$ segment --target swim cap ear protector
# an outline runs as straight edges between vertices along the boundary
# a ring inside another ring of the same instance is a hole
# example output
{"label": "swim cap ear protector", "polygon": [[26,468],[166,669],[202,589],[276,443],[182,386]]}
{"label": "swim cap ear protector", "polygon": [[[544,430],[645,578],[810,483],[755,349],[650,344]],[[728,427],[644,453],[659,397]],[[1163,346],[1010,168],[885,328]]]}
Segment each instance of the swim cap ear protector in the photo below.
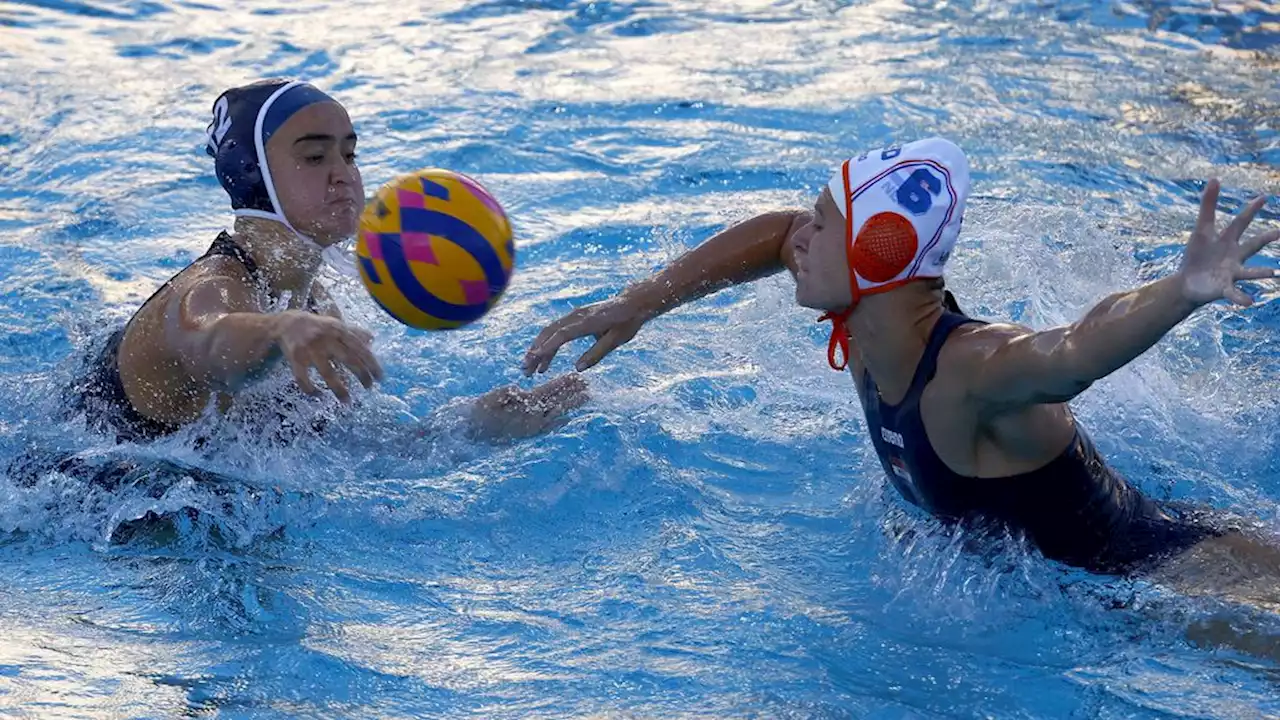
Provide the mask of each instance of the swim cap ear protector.
{"label": "swim cap ear protector", "polygon": [[[961,229],[970,180],[967,158],[957,145],[943,138],[929,138],[901,146],[864,153],[843,163],[830,180],[827,188],[845,220],[845,243],[852,301],[844,312],[828,312],[819,321],[831,320],[832,330],[828,351],[829,364],[836,370],[845,369],[849,355],[847,320],[864,295],[887,292],[917,279],[941,277]],[[841,361],[836,361],[836,349],[842,351]]]}
{"label": "swim cap ear protector", "polygon": [[229,196],[236,215],[242,217],[258,217],[281,223],[296,235],[316,245],[315,240],[299,232],[284,215],[271,175],[266,155],[266,142],[294,113],[312,104],[323,102],[336,102],[333,98],[311,85],[298,81],[271,79],[227,90],[215,101],[212,111],[212,120],[208,126],[206,152],[215,159],[215,171],[220,183]]}

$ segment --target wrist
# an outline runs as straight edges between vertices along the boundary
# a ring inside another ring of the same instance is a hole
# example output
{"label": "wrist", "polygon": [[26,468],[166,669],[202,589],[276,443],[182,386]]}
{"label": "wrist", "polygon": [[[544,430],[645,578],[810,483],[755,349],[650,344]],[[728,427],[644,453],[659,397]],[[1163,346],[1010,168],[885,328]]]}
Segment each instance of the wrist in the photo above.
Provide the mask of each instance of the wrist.
{"label": "wrist", "polygon": [[260,316],[262,320],[268,335],[274,344],[278,344],[282,337],[287,333],[288,329],[297,318],[298,314],[306,314],[293,310],[285,310],[285,311],[274,313],[265,313]]}
{"label": "wrist", "polygon": [[1184,316],[1188,316],[1208,301],[1203,300],[1204,293],[1196,291],[1194,279],[1188,277],[1184,269],[1180,269],[1167,279],[1173,284],[1174,303]]}
{"label": "wrist", "polygon": [[666,312],[678,303],[678,299],[671,290],[670,286],[663,280],[656,278],[633,285],[617,297],[635,316],[646,321],[650,320]]}

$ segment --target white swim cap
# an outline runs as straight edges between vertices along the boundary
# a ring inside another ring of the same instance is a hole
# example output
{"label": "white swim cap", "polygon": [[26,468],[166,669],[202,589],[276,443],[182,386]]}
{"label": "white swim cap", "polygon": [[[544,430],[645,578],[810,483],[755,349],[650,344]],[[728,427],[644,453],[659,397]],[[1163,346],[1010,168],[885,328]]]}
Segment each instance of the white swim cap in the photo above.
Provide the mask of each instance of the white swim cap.
{"label": "white swim cap", "polygon": [[828,313],[822,319],[834,321],[828,359],[833,368],[843,369],[846,362],[836,363],[835,348],[843,349],[845,362],[848,356],[846,320],[864,295],[885,292],[917,279],[940,277],[959,235],[970,182],[967,158],[957,145],[943,138],[929,138],[901,146],[868,152],[845,161],[829,180],[828,189],[846,223],[845,238],[852,299],[850,307],[842,313]]}

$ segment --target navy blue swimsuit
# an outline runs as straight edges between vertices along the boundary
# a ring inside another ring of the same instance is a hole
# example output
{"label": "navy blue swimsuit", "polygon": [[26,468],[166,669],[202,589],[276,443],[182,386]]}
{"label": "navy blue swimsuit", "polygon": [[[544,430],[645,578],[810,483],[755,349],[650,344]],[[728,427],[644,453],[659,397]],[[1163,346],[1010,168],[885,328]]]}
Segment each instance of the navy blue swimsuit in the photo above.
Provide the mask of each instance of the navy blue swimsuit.
{"label": "navy blue swimsuit", "polygon": [[1077,427],[1075,437],[1062,454],[1040,469],[1010,477],[980,478],[963,476],[949,469],[935,452],[926,434],[920,410],[921,395],[936,373],[938,353],[954,328],[977,321],[958,313],[945,312],[935,326],[904,399],[894,406],[883,401],[869,373],[864,373],[862,401],[872,441],[890,481],[906,500],[947,521],[996,521],[1024,534],[1046,557],[1096,572],[1125,573],[1139,570],[1218,532],[1172,515],[1145,496],[1106,464],[1085,432]]}

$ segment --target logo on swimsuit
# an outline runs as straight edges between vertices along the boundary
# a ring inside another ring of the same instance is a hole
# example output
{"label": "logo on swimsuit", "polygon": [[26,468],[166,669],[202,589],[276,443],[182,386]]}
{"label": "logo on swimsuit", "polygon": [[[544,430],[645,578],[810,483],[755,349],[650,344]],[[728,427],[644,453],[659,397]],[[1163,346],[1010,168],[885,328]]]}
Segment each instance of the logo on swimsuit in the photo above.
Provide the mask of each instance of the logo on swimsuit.
{"label": "logo on swimsuit", "polygon": [[[894,474],[909,484],[913,483],[912,477],[904,462],[900,459],[896,457],[890,457],[890,463]],[[915,490],[913,484],[911,489]]]}
{"label": "logo on swimsuit", "polygon": [[884,427],[881,427],[881,436],[884,441],[900,448],[905,448],[903,436],[899,433]]}

